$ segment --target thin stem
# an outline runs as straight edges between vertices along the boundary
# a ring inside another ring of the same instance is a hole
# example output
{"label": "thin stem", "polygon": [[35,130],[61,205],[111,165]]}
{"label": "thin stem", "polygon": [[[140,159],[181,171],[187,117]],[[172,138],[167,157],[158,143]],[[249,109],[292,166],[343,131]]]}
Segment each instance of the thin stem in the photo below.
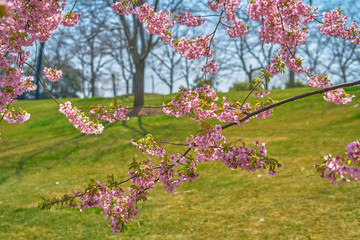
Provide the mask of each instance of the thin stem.
{"label": "thin stem", "polygon": [[[159,143],[167,144],[171,145],[182,146],[189,146],[189,144],[183,144],[179,143],[167,142],[159,141]],[[223,147],[217,146],[209,146],[209,148],[221,148]],[[192,146],[196,147],[200,145],[195,144]]]}
{"label": "thin stem", "polygon": [[[223,9],[219,17],[219,20],[214,30],[209,36],[212,36],[210,40],[209,47],[207,55],[208,55],[206,58],[206,65],[208,62],[209,56],[211,50],[212,42],[214,38],[218,28],[221,22],[221,18],[224,12],[224,11]],[[205,72],[205,82],[207,79],[207,75]]]}
{"label": "thin stem", "polygon": [[54,101],[59,105],[60,105],[60,104],[51,93],[47,90],[45,86],[41,80],[41,78],[39,74],[34,67],[29,64],[25,62],[25,64],[29,66],[37,75],[39,79],[39,81],[42,86],[44,90],[50,98]]}
{"label": "thin stem", "polygon": [[71,13],[72,13],[76,5],[78,0],[76,0],[70,12]]}
{"label": "thin stem", "polygon": [[199,17],[202,18],[209,17],[218,17],[222,15],[213,14],[215,15],[200,15],[195,17]]}
{"label": "thin stem", "polygon": [[40,45],[41,51],[47,63],[48,63],[51,68],[52,68],[51,64],[47,58],[44,51],[45,50],[41,47],[41,43]]}
{"label": "thin stem", "polygon": [[257,88],[259,84],[258,82],[251,90],[247,96],[244,100],[240,108],[241,109],[245,103],[246,101],[254,90],[255,90],[256,86]]}

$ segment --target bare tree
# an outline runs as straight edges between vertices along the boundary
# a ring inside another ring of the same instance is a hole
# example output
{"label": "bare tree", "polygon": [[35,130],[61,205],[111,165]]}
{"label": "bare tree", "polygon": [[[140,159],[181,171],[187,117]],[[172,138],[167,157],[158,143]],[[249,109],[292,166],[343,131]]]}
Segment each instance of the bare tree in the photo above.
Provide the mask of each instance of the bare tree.
{"label": "bare tree", "polygon": [[326,67],[331,74],[340,78],[345,83],[350,80],[354,80],[358,75],[356,71],[352,70],[360,68],[360,63],[356,56],[356,52],[360,49],[357,45],[350,43],[352,42],[338,41],[341,39],[333,39],[331,45],[332,47],[328,48],[329,53],[328,54],[332,56],[330,62]]}
{"label": "bare tree", "polygon": [[184,79],[186,84],[186,88],[190,88],[191,81],[191,77],[195,75],[194,73],[199,71],[199,64],[195,60],[191,60],[184,58],[183,57],[181,71],[180,73],[183,80]]}
{"label": "bare tree", "polygon": [[[121,25],[119,29],[123,31],[132,60],[133,64],[135,67],[135,72],[133,76],[133,86],[134,102],[134,106],[142,106],[144,103],[144,84],[145,72],[146,60],[154,46],[158,43],[159,39],[158,37],[148,34],[146,32],[142,23],[139,22],[138,18],[134,15],[130,16],[119,16]],[[160,0],[155,0],[150,3],[151,6],[154,6],[156,12],[160,7],[164,7],[164,9],[170,9],[172,12],[180,6],[182,1],[178,1],[174,0],[170,1],[164,1],[160,3]],[[137,1],[134,5],[141,5],[144,1]]]}
{"label": "bare tree", "polygon": [[[108,54],[108,50],[102,43],[102,42],[106,35],[110,35],[109,30],[109,19],[111,19],[110,11],[104,11],[107,7],[106,1],[98,0],[89,1],[85,0],[77,0],[74,11],[83,13],[78,25],[71,28],[62,27],[53,35],[48,44],[55,46],[51,48],[52,52],[47,53],[51,55],[63,56],[62,59],[67,59],[67,63],[74,66],[80,70],[82,82],[82,91],[84,97],[97,95],[97,87],[100,83],[100,76],[103,76],[106,64],[109,63]],[[73,7],[75,0],[70,0],[68,3],[69,7]],[[111,11],[113,17],[116,14]]]}
{"label": "bare tree", "polygon": [[104,1],[98,0],[91,1],[79,0],[76,6],[82,14],[82,20],[75,28],[76,34],[72,34],[73,42],[73,51],[75,56],[82,65],[88,69],[84,72],[90,80],[90,90],[91,96],[97,96],[96,90],[99,79],[104,73],[104,68],[109,61],[108,57],[108,50],[102,43],[107,36],[112,34],[109,28],[108,24],[110,17],[109,12],[104,11],[107,6]]}
{"label": "bare tree", "polygon": [[109,49],[109,53],[112,58],[119,67],[120,71],[121,78],[125,83],[126,95],[130,94],[130,84],[133,79],[135,72],[135,68],[132,60],[130,51],[127,45],[127,40],[124,38],[123,33],[119,28],[116,28],[111,36],[104,39],[103,44]]}
{"label": "bare tree", "polygon": [[173,91],[174,83],[179,80],[178,68],[182,66],[180,65],[182,58],[182,56],[175,52],[171,47],[167,45],[156,50],[157,51],[152,51],[151,55],[150,66],[152,70],[156,75],[158,79],[169,87],[169,93],[171,94]]}
{"label": "bare tree", "polygon": [[[245,24],[249,26],[249,32],[246,37],[240,38],[232,39],[232,46],[234,47],[229,48],[229,55],[232,56],[231,63],[231,69],[242,72],[247,76],[247,80],[250,84],[254,77],[254,73],[264,68],[270,64],[270,61],[277,49],[274,45],[270,44],[265,44],[260,41],[258,34],[259,23],[254,22],[249,19],[247,14],[243,8],[238,17],[243,19]],[[266,86],[264,87],[268,88],[268,81],[265,82]]]}
{"label": "bare tree", "polygon": [[[338,38],[336,39],[326,36],[320,33],[315,25],[310,28],[310,34],[311,42],[308,41],[300,50],[306,59],[306,65],[310,67],[310,72],[315,73],[330,72],[330,78],[335,79],[344,83],[350,81],[355,78],[356,71],[352,71],[360,67],[360,62],[357,56],[360,49],[358,46]],[[357,10],[360,6],[360,1],[352,0],[335,3],[326,3],[326,11],[330,11],[338,5],[340,4],[342,9],[345,9],[346,14],[349,14],[351,19],[359,20],[359,16]]]}
{"label": "bare tree", "polygon": [[322,72],[324,69],[324,65],[323,63],[324,59],[324,55],[329,47],[329,45],[328,38],[316,29],[312,29],[310,32],[310,36],[308,37],[312,39],[312,41],[308,41],[305,45],[299,48],[299,52],[301,52],[301,55],[304,56],[305,60],[305,65],[309,67],[309,71],[312,73],[318,72]]}

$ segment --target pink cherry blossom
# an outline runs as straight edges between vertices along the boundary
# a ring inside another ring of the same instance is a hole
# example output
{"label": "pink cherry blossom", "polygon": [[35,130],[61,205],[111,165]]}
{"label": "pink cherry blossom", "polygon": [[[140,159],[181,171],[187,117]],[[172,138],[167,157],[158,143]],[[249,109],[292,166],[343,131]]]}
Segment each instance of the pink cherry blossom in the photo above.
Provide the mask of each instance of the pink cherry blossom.
{"label": "pink cherry blossom", "polygon": [[174,19],[178,24],[183,25],[189,27],[196,27],[202,25],[205,21],[205,19],[201,19],[201,17],[196,17],[191,13],[187,11],[188,12],[183,12],[174,15]]}
{"label": "pink cherry blossom", "polygon": [[269,91],[266,91],[257,93],[252,94],[255,96],[253,97],[263,98],[263,97],[268,95],[271,93]]}
{"label": "pink cherry blossom", "polygon": [[324,93],[324,100],[329,101],[327,102],[332,102],[336,104],[346,104],[352,101],[352,98],[356,96],[352,95],[350,95],[344,92],[343,88],[340,88],[335,90],[329,91]]}
{"label": "pink cherry blossom", "polygon": [[72,27],[77,24],[80,17],[81,17],[81,13],[77,13],[70,12],[66,13],[63,17],[61,21],[61,24],[68,27]]}
{"label": "pink cherry blossom", "polygon": [[350,27],[346,27],[347,19],[348,21],[348,16],[342,16],[341,9],[336,9],[338,10],[333,10],[329,13],[330,12],[324,12],[323,15],[323,24],[324,26],[319,25],[318,28],[323,35],[328,35],[335,38],[340,37],[345,40],[350,40],[355,44],[360,44],[360,33],[359,28],[355,21],[351,23]]}
{"label": "pink cherry blossom", "polygon": [[71,102],[68,101],[63,104],[60,104],[60,107],[59,112],[65,115],[68,119],[71,124],[77,129],[86,134],[101,134],[104,128],[105,127],[101,124],[92,122],[89,117],[85,116],[83,112],[75,107],[72,107]]}
{"label": "pink cherry blossom", "polygon": [[220,65],[216,64],[215,59],[212,58],[212,59],[201,68],[201,72],[202,71],[206,74],[215,74],[217,71],[219,66]]}
{"label": "pink cherry blossom", "polygon": [[60,70],[49,68],[45,67],[43,71],[45,76],[52,82],[57,82],[62,76],[62,71]]}

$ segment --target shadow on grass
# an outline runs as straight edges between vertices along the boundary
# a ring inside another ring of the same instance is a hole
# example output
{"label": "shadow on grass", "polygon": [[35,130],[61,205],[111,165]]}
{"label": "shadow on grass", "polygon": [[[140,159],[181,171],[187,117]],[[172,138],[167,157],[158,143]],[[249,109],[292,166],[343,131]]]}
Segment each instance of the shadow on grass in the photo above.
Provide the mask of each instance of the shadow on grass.
{"label": "shadow on grass", "polygon": [[[58,147],[64,143],[64,140],[53,143],[50,147],[47,145],[27,156],[24,156],[17,161],[11,164],[7,167],[3,167],[0,171],[0,185],[4,184],[10,177],[16,176],[20,176],[24,169],[24,166],[29,162],[35,160],[34,158],[38,157],[45,152],[54,152],[58,150]],[[142,136],[144,136],[149,133],[147,129],[145,129],[141,116],[137,116],[137,127],[129,126],[126,121],[122,121],[122,126]],[[80,134],[66,141],[68,145],[74,146],[78,145],[78,140],[86,136],[85,134]],[[65,159],[80,147],[75,147],[73,148],[69,148],[62,154],[61,159]],[[105,127],[109,128],[115,125],[114,124],[108,123],[104,123]]]}
{"label": "shadow on grass", "polygon": [[138,123],[138,129],[133,127],[129,126],[126,121],[122,121],[122,126],[126,128],[143,136],[144,136],[150,132],[144,128],[142,121],[142,117],[140,116],[137,117]]}
{"label": "shadow on grass", "polygon": [[[35,152],[29,156],[25,156],[23,157],[18,161],[12,164],[8,167],[1,169],[0,180],[0,185],[4,184],[10,177],[15,176],[20,176],[24,168],[24,166],[27,162],[32,160],[35,157],[45,152],[55,151],[58,147],[60,145],[63,143],[63,140],[53,144],[52,146],[48,146],[48,145]],[[72,143],[76,144],[77,140],[85,136],[86,135],[80,134],[66,141]],[[74,152],[76,148],[75,148],[70,151],[67,151],[65,155],[62,157],[65,157],[69,155],[73,152]]]}

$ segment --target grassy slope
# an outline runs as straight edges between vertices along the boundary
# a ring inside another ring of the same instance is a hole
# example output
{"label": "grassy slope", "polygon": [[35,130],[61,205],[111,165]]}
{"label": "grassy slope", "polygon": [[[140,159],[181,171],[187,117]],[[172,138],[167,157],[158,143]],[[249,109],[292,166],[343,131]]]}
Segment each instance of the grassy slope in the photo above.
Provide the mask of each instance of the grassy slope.
{"label": "grassy slope", "polygon": [[[81,212],[77,209],[55,208],[47,212],[38,212],[37,207],[40,195],[48,197],[57,196],[84,188],[90,178],[104,180],[111,173],[121,180],[126,177],[127,167],[133,157],[143,157],[129,145],[129,140],[150,132],[156,137],[179,143],[196,130],[196,124],[186,119],[175,119],[165,116],[134,118],[125,123],[108,124],[102,136],[86,136],[81,134],[69,124],[65,117],[58,113],[56,104],[49,101],[26,101],[19,104],[33,114],[30,121],[22,125],[12,126],[3,122],[0,125],[2,136],[0,150],[0,239],[304,239],[307,235],[314,239],[360,239],[358,228],[360,216],[359,185],[355,182],[335,187],[317,176],[312,166],[314,162],[321,161],[325,154],[344,154],[346,143],[359,139],[360,130],[359,97],[349,105],[338,106],[323,101],[321,96],[315,96],[277,108],[275,117],[265,120],[254,120],[244,126],[227,129],[224,134],[233,141],[241,137],[250,143],[256,140],[267,143],[268,153],[285,164],[284,170],[272,177],[263,172],[250,173],[230,170],[218,163],[208,163],[200,166],[201,178],[193,183],[186,184],[169,196],[160,186],[150,192],[149,202],[140,204],[141,212],[139,217],[130,224],[131,229],[123,235],[114,235],[107,226],[103,216],[97,208]],[[310,89],[294,89],[285,91],[273,91],[272,98],[281,99],[305,92]],[[98,98],[94,99],[73,99],[74,104],[83,108],[98,102],[106,103],[112,100]],[[146,98],[146,105],[158,105],[171,97],[151,95]],[[231,99],[243,99],[245,92],[225,94]],[[168,152],[183,152],[182,148],[167,146]],[[131,98],[122,97],[120,102],[130,104]],[[360,96],[360,88],[348,91]]]}

